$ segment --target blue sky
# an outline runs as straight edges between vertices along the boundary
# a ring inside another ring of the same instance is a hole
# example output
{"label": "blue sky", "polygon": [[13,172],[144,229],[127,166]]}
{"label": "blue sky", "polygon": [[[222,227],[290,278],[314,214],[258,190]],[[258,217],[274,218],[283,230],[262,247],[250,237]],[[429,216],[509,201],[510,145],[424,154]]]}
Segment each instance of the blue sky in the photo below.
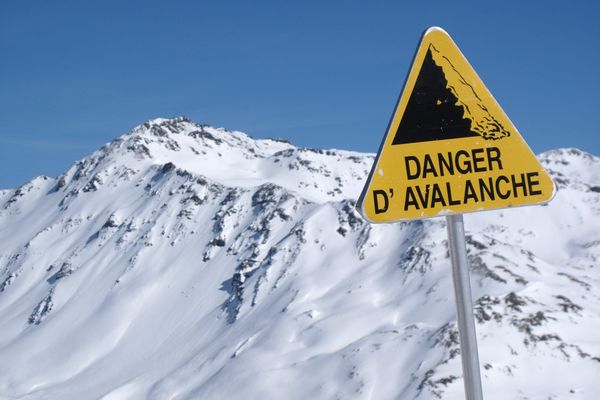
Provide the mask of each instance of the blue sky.
{"label": "blue sky", "polygon": [[0,9],[0,188],[15,187],[38,175],[56,176],[73,163],[112,139],[150,118],[184,115],[198,122],[244,131],[255,137],[283,137],[300,146],[377,151],[422,31],[435,24],[448,31],[535,152],[561,147],[577,147],[600,156],[599,122],[600,2],[562,1],[537,2],[505,1],[468,3],[440,1],[341,2],[311,1],[131,2],[31,1],[3,3]]}

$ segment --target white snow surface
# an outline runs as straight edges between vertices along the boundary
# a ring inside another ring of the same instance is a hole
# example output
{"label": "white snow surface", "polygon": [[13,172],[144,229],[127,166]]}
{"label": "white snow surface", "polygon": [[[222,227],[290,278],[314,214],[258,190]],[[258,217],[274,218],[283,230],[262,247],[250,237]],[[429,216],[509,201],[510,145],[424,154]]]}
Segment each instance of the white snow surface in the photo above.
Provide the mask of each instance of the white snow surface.
{"label": "white snow surface", "polygon": [[[278,140],[255,140],[242,133],[195,124],[183,117],[151,120],[99,149],[57,178],[39,177],[14,190],[0,190],[0,399],[464,399],[453,292],[444,218],[394,224],[368,225],[353,208],[373,161],[373,155],[346,151],[302,149]],[[551,204],[464,215],[485,399],[597,399],[600,388],[600,158],[575,149],[559,149],[539,155],[560,190]]]}

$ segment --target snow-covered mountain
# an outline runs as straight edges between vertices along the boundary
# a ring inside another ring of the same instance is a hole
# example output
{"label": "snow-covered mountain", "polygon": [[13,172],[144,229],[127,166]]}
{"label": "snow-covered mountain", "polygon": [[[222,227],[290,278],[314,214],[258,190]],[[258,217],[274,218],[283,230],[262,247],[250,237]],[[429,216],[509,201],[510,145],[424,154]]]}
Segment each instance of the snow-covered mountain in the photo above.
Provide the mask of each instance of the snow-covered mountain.
{"label": "snow-covered mountain", "polygon": [[[444,218],[385,225],[369,225],[353,209],[374,156],[350,151],[301,149],[279,140],[254,140],[244,134],[192,123],[184,118],[151,120],[78,162],[58,178],[38,177],[15,190],[0,190],[0,399],[462,399],[463,392],[453,293]],[[600,384],[600,159],[573,148],[543,153],[540,158],[560,188],[551,204],[465,215],[485,399],[598,399]]]}

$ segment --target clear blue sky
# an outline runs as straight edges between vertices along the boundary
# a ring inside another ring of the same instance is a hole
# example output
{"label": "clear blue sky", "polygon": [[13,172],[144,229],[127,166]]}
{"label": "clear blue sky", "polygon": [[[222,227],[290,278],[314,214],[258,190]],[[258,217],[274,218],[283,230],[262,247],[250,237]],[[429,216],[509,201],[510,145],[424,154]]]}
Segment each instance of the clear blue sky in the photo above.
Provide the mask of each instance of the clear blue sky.
{"label": "clear blue sky", "polygon": [[36,175],[55,175],[108,141],[150,118],[185,115],[198,122],[244,131],[255,137],[283,137],[301,146],[376,152],[400,91],[421,32],[429,26],[439,25],[448,31],[535,152],[561,147],[577,147],[600,156],[600,71],[600,3],[596,1],[501,1],[491,2],[405,1],[375,2],[355,1],[245,1],[133,2],[123,1],[23,1],[3,2],[0,8],[0,188],[16,187]]}

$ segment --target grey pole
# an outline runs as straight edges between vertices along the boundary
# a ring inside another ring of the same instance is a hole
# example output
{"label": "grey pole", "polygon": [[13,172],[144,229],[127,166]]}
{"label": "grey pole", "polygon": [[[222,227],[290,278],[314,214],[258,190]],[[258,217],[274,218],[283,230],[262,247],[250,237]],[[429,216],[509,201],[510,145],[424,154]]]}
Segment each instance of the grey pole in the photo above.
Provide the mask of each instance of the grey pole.
{"label": "grey pole", "polygon": [[477,342],[469,276],[463,219],[462,214],[446,216],[448,235],[448,243],[452,267],[460,342],[464,385],[467,400],[482,400],[483,398],[478,356]]}

